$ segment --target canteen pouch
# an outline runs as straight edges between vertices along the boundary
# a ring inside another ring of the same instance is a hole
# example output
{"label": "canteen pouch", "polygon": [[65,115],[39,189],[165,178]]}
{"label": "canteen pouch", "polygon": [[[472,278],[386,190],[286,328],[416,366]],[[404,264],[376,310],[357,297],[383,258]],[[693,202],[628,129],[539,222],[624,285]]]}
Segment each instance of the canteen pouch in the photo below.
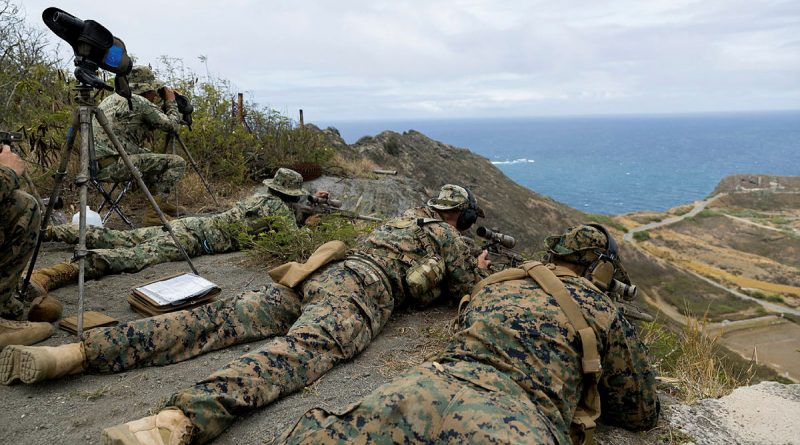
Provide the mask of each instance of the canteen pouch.
{"label": "canteen pouch", "polygon": [[445,264],[443,259],[437,255],[429,255],[417,262],[408,269],[405,279],[409,296],[415,300],[423,304],[431,302],[439,297],[441,293],[439,285],[444,278],[445,272]]}

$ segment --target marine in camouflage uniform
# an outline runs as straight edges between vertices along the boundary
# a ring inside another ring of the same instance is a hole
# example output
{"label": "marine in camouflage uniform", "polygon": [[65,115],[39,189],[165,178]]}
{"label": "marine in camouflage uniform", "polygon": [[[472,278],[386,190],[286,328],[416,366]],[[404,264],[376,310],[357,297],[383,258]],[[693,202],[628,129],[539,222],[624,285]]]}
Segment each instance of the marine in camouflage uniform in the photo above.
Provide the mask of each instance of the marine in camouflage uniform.
{"label": "marine in camouflage uniform", "polygon": [[41,219],[41,214],[37,202],[31,195],[19,190],[19,179],[17,175],[11,168],[0,166],[0,224],[2,228],[0,235],[0,318],[11,319],[20,319],[24,311],[24,305],[14,295],[21,274],[31,256],[36,243]]}
{"label": "marine in camouflage uniform", "polygon": [[[435,362],[425,363],[341,411],[331,412],[319,408],[308,411],[278,442],[294,444],[407,443],[433,443],[572,444],[569,428],[582,394],[587,388],[582,369],[582,344],[576,329],[557,300],[532,279],[525,278],[477,286],[470,299],[464,302],[459,321],[461,328]],[[597,338],[599,355],[602,364],[598,387],[602,402],[602,418],[606,423],[634,430],[652,428],[658,420],[659,407],[653,370],[648,366],[644,347],[636,337],[633,327],[623,318],[609,298],[588,281],[563,267],[559,269],[550,263],[549,269],[562,271],[561,281]],[[595,228],[580,226],[548,240],[548,247],[557,263],[597,259],[596,247],[606,247],[606,239]],[[492,276],[482,283],[492,283]]]}
{"label": "marine in camouflage uniform", "polygon": [[[115,93],[104,99],[99,106],[108,119],[110,127],[149,187],[162,197],[168,195],[185,172],[186,164],[185,160],[179,156],[170,154],[154,154],[143,145],[154,129],[166,132],[177,132],[181,119],[175,100],[165,100],[163,113],[160,108],[142,95],[150,91],[155,91],[163,87],[163,83],[157,81],[149,67],[145,66],[135,66],[129,76],[129,83],[132,94],[131,98],[132,110],[129,106],[127,99]],[[101,181],[123,182],[133,178],[103,129],[94,118],[93,123],[96,156],[100,169],[97,176]]]}
{"label": "marine in camouflage uniform", "polygon": [[[169,416],[171,411],[181,410],[185,425],[194,431],[194,443],[204,443],[217,436],[242,413],[268,404],[311,383],[340,362],[359,354],[381,330],[395,308],[405,305],[424,306],[443,295],[456,299],[473,286],[480,273],[459,231],[443,220],[440,214],[428,207],[411,210],[378,228],[366,239],[361,248],[341,260],[330,263],[317,270],[292,289],[273,283],[263,292],[281,301],[302,301],[302,312],[285,335],[274,339],[258,350],[245,355],[188,389],[175,394],[168,403],[169,408],[158,416]],[[440,258],[443,265],[439,282],[423,292],[411,292],[405,275],[411,268],[433,257]],[[107,336],[111,343],[102,350],[125,351],[124,341],[131,336],[122,327],[117,340]],[[440,196],[452,194],[453,186],[463,193],[463,199],[449,207],[459,214],[467,192],[461,187],[448,185]],[[132,434],[126,424],[108,429],[109,436]],[[190,327],[194,332],[204,332],[212,326],[204,325]],[[95,348],[86,342],[87,357],[104,355],[89,351]],[[431,203],[437,206],[438,198]]]}
{"label": "marine in camouflage uniform", "polygon": [[[269,193],[259,193],[238,202],[230,209],[224,212],[208,216],[186,217],[174,220],[170,223],[176,236],[190,257],[208,254],[222,253],[237,250],[237,232],[243,229],[251,233],[258,233],[268,227],[268,217],[282,217],[288,227],[297,228],[294,212],[286,203],[308,195],[308,191],[302,188],[303,177],[293,170],[282,168],[276,172],[275,177],[264,181]],[[148,227],[130,230],[116,230],[87,226],[86,231],[86,245],[89,250],[86,257],[86,277],[94,278],[112,274],[137,272],[149,266],[166,262],[183,260],[183,256],[170,235],[160,227]],[[36,270],[31,281],[41,288],[34,291],[39,294],[69,283],[77,279],[77,266],[56,265],[52,268]],[[45,241],[60,241],[72,244],[78,244],[79,228],[73,224],[48,227]],[[56,275],[58,271],[58,280],[49,280],[45,285],[41,277]]]}

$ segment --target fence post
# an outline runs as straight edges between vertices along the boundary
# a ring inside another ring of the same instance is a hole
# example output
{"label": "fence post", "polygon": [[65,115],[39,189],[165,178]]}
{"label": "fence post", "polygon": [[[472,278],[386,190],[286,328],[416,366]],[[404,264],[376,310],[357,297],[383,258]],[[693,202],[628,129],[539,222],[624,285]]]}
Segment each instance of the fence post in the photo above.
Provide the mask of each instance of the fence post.
{"label": "fence post", "polygon": [[244,122],[244,114],[243,97],[243,93],[238,93],[237,104],[237,118],[239,123],[243,124]]}
{"label": "fence post", "polygon": [[300,127],[303,128],[304,128],[304,118],[303,109],[300,109],[299,112],[299,117]]}

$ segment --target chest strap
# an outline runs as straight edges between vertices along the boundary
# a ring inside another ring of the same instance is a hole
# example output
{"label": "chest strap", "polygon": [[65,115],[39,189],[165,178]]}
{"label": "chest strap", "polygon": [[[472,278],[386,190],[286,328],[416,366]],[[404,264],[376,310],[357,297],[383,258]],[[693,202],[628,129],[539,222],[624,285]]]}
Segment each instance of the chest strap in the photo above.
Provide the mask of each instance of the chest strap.
{"label": "chest strap", "polygon": [[[459,306],[459,313],[479,290],[488,285],[505,281],[525,279],[530,276],[547,293],[553,297],[579,335],[582,349],[582,371],[584,378],[584,387],[573,417],[570,432],[574,443],[584,445],[593,444],[593,432],[601,412],[601,407],[598,382],[601,371],[601,362],[599,354],[597,337],[594,331],[588,324],[578,304],[571,296],[559,277],[579,277],[572,271],[563,267],[543,264],[537,261],[524,262],[519,268],[507,269],[492,275],[481,281],[474,287],[472,295],[464,298]],[[583,284],[599,292],[599,290],[587,280],[582,279]]]}

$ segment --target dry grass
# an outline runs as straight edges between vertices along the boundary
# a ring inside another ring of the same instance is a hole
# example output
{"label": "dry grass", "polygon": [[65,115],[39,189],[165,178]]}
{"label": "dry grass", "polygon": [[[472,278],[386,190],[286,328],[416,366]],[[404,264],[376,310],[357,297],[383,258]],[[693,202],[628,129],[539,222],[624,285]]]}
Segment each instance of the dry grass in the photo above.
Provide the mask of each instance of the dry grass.
{"label": "dry grass", "polygon": [[380,374],[386,377],[393,377],[440,354],[455,331],[455,326],[451,317],[444,313],[425,313],[417,326],[406,326],[396,329],[393,335],[409,339],[407,346],[390,351],[384,360],[383,365],[379,370]]}
{"label": "dry grass", "polygon": [[678,390],[677,396],[683,403],[690,403],[705,398],[717,398],[728,394],[735,388],[749,384],[755,374],[755,366],[751,362],[747,368],[738,370],[723,358],[720,352],[719,336],[715,334],[706,334],[706,321],[688,317],[687,323],[680,332],[674,333],[663,326],[654,322],[645,324],[640,334],[642,341],[649,347],[651,354],[651,363],[660,376],[667,377]]}
{"label": "dry grass", "polygon": [[365,157],[354,160],[348,159],[338,153],[331,159],[330,164],[331,168],[339,170],[341,174],[352,177],[374,179],[378,176],[373,171],[379,168],[373,161]]}

